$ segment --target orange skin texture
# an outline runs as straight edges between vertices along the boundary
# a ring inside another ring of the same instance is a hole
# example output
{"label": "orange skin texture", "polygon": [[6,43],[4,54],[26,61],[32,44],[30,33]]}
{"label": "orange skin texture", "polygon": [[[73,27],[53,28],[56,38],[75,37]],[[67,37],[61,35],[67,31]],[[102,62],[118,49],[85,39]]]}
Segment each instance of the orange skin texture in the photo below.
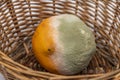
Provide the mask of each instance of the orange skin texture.
{"label": "orange skin texture", "polygon": [[51,21],[49,17],[48,19],[43,20],[36,30],[33,36],[32,41],[32,45],[34,53],[36,57],[42,66],[47,70],[54,73],[58,74],[60,72],[58,72],[56,67],[51,58],[49,57],[54,54],[55,48],[55,44],[53,39],[53,35],[52,34],[54,33],[54,29],[49,25],[50,21]]}

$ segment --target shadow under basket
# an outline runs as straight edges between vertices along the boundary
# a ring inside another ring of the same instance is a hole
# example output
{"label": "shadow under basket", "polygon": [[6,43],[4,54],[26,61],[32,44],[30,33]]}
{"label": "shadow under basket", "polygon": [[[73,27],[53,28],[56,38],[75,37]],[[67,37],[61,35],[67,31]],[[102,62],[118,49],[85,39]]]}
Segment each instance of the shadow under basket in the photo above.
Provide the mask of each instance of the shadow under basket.
{"label": "shadow under basket", "polygon": [[[110,79],[119,80],[120,78],[120,1],[118,0],[0,0],[0,69],[1,73],[5,76],[6,80],[55,80],[78,80],[76,79],[83,80],[103,80]],[[32,52],[31,39],[34,32],[39,23],[44,19],[51,16],[62,14],[65,14],[63,13],[73,14],[77,16],[82,20],[86,23],[85,24],[89,26],[94,33],[96,40],[97,48],[96,55],[94,55],[87,68],[86,67],[83,71],[76,75],[68,76],[53,74],[46,71],[37,61]]]}

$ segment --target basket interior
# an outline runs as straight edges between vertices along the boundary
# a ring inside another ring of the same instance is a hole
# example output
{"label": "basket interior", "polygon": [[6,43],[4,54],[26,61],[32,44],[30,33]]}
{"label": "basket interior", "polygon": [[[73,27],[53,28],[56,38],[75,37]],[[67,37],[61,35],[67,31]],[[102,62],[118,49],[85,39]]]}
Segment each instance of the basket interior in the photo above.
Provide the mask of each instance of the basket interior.
{"label": "basket interior", "polygon": [[2,51],[15,61],[19,62],[19,63],[31,68],[35,70],[46,71],[46,70],[42,68],[33,55],[31,43],[31,39],[34,32],[34,31],[39,23],[44,19],[51,16],[67,13],[76,15],[85,22],[85,24],[89,26],[94,33],[94,34],[96,38],[97,49],[96,54],[92,59],[89,65],[86,69],[81,72],[83,74],[89,74],[110,72],[110,71],[118,69],[120,66],[120,48],[119,50],[120,44],[120,28],[120,8],[118,0],[6,0],[0,3],[0,45],[1,43],[0,50]]}

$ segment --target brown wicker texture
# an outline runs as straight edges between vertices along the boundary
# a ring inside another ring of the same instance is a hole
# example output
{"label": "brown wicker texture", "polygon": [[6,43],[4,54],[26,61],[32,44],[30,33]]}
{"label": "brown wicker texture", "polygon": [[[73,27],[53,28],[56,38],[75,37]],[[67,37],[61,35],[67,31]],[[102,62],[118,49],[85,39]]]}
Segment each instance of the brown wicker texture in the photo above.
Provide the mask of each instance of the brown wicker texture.
{"label": "brown wicker texture", "polygon": [[[110,79],[119,80],[120,78],[120,0],[0,0],[0,53],[0,71],[5,75],[6,79],[7,80],[48,80],[46,79],[54,80],[75,79],[75,80],[79,79],[86,80],[103,80]],[[52,74],[48,72],[38,64],[37,60],[35,59],[32,51],[31,42],[31,38],[37,26],[40,22],[41,20],[54,15],[63,14],[67,13],[76,15],[81,19],[91,28],[94,33],[96,38],[97,48],[96,54],[91,61],[88,67],[80,73],[78,75],[68,76],[67,76]]]}

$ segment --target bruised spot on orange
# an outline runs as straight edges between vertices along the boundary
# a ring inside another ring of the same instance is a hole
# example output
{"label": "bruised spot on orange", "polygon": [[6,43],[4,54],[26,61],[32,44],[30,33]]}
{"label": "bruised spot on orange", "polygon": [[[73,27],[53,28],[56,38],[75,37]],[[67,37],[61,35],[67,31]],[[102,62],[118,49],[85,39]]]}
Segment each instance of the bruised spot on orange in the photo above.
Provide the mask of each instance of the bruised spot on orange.
{"label": "bruised spot on orange", "polygon": [[36,57],[42,66],[49,71],[54,73],[58,73],[57,69],[55,65],[50,57],[50,56],[54,54],[55,48],[56,46],[53,39],[54,30],[51,26],[50,24],[49,24],[51,19],[48,18],[48,19],[43,20],[36,30],[33,36],[32,40],[32,44],[33,50],[35,54]]}

